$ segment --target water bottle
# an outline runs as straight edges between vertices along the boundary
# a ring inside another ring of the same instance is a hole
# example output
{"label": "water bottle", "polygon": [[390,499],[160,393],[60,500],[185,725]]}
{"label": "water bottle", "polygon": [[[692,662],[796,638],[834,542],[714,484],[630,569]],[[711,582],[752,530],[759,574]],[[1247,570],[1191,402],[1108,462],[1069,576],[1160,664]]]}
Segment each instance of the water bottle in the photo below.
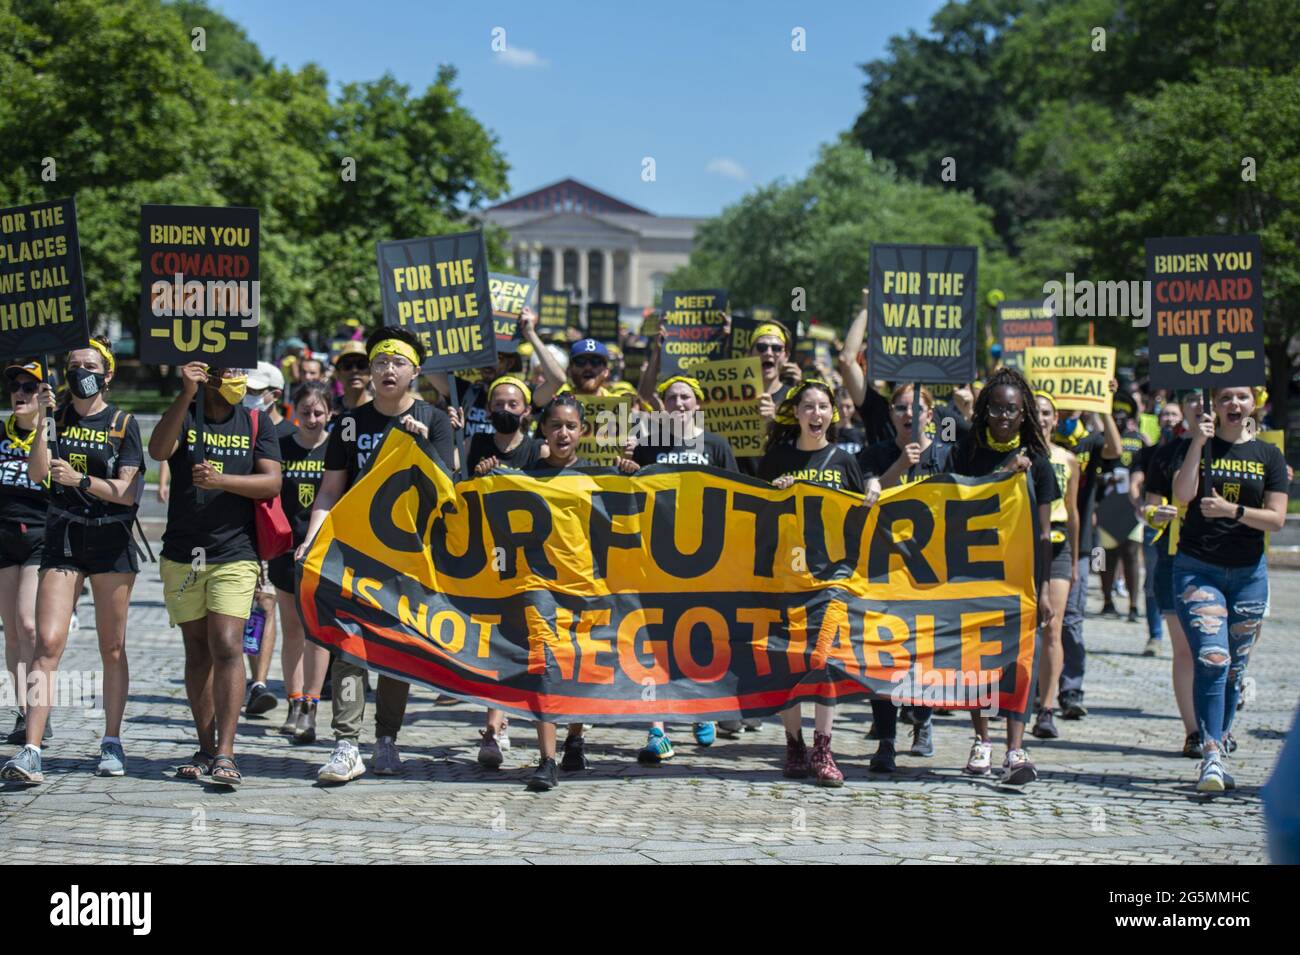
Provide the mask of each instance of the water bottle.
{"label": "water bottle", "polygon": [[257,656],[260,652],[266,617],[265,611],[259,606],[254,606],[246,623],[243,639],[243,651],[246,655]]}

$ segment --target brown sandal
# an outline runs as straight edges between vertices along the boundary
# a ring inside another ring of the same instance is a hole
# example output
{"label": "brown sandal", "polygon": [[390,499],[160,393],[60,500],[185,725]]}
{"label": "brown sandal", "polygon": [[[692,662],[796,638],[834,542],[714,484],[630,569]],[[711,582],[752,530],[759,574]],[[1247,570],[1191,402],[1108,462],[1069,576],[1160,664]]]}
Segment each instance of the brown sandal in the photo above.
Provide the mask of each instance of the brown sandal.
{"label": "brown sandal", "polygon": [[242,781],[242,776],[238,770],[235,761],[231,756],[218,756],[213,760],[209,776],[211,784],[233,788],[238,786]]}
{"label": "brown sandal", "polygon": [[196,751],[188,763],[178,766],[175,771],[177,778],[192,781],[196,781],[209,774],[215,757],[202,751]]}

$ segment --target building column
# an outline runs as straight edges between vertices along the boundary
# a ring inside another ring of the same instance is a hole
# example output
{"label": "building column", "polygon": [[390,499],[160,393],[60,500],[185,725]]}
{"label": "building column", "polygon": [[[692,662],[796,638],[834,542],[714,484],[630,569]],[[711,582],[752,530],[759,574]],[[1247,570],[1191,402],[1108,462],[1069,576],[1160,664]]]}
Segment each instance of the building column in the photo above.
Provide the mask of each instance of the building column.
{"label": "building column", "polygon": [[541,256],[542,246],[538,243],[533,243],[526,248],[525,268],[526,270],[524,274],[535,281],[539,279],[541,266]]}
{"label": "building column", "polygon": [[652,302],[642,302],[638,301],[637,268],[638,264],[636,251],[629,249],[628,256],[626,282],[626,294],[623,302],[638,307],[651,307]]}
{"label": "building column", "polygon": [[592,300],[590,293],[589,282],[590,278],[589,263],[590,250],[579,249],[577,253],[578,263],[577,283],[580,289],[579,302],[583,304]]}
{"label": "building column", "polygon": [[613,254],[608,248],[600,250],[602,258],[602,287],[601,291],[602,301],[609,303],[614,301]]}
{"label": "building column", "polygon": [[552,265],[552,280],[551,285],[552,289],[557,291],[563,288],[564,273],[563,266],[563,249],[558,247],[551,247]]}

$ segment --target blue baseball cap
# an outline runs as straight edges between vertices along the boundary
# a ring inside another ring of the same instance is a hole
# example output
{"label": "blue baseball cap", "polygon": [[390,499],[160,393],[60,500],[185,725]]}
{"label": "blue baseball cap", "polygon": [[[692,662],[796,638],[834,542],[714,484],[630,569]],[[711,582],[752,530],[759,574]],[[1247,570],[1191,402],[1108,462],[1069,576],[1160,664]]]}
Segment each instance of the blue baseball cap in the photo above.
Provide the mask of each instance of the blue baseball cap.
{"label": "blue baseball cap", "polygon": [[571,359],[584,355],[597,356],[608,362],[610,357],[608,349],[603,343],[591,338],[587,338],[577,341],[572,345],[570,355]]}

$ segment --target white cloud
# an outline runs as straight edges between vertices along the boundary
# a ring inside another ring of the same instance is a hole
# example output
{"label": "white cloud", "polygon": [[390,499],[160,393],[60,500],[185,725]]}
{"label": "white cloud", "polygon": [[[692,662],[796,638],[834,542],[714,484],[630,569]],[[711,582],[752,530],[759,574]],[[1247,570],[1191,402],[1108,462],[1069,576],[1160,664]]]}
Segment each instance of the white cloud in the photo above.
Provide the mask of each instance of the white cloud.
{"label": "white cloud", "polygon": [[740,181],[748,180],[748,174],[743,165],[732,159],[721,156],[710,161],[706,167],[706,172],[723,176]]}
{"label": "white cloud", "polygon": [[516,47],[507,47],[496,54],[500,60],[509,66],[521,69],[547,66],[547,61],[541,57],[534,51]]}

